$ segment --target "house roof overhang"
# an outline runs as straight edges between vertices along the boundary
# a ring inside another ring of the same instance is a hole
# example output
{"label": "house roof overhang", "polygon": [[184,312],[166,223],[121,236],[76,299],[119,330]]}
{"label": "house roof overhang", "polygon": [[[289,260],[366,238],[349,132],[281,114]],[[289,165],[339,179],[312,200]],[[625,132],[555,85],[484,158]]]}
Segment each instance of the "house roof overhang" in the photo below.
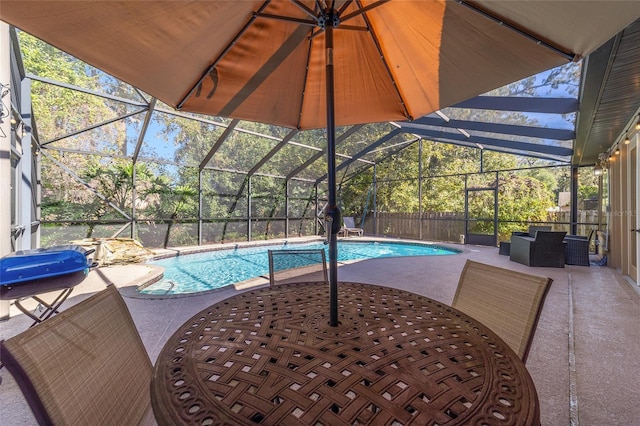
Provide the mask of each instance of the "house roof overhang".
{"label": "house roof overhang", "polygon": [[582,71],[581,90],[579,101],[580,105],[576,125],[576,136],[571,164],[579,166],[595,164],[599,154],[608,151],[626,131],[640,109],[640,20],[637,20],[585,58]]}

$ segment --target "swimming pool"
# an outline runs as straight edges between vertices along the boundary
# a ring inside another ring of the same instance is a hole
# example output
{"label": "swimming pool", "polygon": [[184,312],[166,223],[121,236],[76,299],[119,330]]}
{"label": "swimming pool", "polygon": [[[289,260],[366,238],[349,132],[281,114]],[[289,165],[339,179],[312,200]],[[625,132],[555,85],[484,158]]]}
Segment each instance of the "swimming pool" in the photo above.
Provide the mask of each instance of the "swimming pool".
{"label": "swimming pool", "polygon": [[[308,243],[268,245],[211,251],[174,257],[150,262],[152,264],[162,266],[165,270],[163,279],[140,290],[142,294],[157,295],[195,293],[222,287],[269,274],[268,250],[299,249],[324,249],[328,260],[328,246],[321,241]],[[378,258],[409,256],[428,256],[457,254],[459,250],[432,244],[401,242],[355,241],[338,241],[338,262]]]}

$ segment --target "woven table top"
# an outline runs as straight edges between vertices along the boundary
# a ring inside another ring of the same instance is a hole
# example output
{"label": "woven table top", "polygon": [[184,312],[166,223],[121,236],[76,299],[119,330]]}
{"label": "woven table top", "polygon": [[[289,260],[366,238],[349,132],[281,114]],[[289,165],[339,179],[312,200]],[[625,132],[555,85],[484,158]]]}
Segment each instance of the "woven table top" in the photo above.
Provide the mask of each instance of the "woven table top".
{"label": "woven table top", "polygon": [[523,363],[507,345],[488,329],[453,308],[420,295],[381,286],[343,282],[338,284],[340,326],[329,327],[329,286],[324,283],[285,284],[242,293],[215,304],[192,317],[167,342],[157,361],[152,382],[152,405],[159,424],[235,425],[240,424],[293,425],[439,425],[504,424],[539,425],[539,406],[535,387]]}

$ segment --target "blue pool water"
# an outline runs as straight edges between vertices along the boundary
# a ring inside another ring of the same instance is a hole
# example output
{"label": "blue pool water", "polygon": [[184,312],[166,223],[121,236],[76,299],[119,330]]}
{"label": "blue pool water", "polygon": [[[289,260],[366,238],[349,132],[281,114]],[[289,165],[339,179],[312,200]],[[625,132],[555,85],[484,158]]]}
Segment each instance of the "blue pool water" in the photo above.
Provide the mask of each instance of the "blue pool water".
{"label": "blue pool water", "polygon": [[[164,279],[141,290],[145,294],[181,294],[205,291],[244,281],[253,278],[263,276],[268,277],[269,271],[268,250],[297,249],[324,249],[328,260],[328,246],[320,242],[299,244],[283,244],[220,250],[181,256],[149,262],[165,268]],[[391,257],[449,255],[459,253],[454,249],[430,244],[389,242],[356,242],[338,241],[338,261],[344,261]]]}

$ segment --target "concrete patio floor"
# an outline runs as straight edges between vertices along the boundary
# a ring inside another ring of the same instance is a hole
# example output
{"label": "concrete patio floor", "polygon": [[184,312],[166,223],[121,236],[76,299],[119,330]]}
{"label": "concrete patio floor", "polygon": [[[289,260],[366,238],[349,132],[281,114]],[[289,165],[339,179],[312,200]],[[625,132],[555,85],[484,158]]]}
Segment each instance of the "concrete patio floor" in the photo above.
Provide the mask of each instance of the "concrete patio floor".
{"label": "concrete patio floor", "polygon": [[[640,374],[640,295],[634,287],[612,269],[598,266],[567,266],[563,268],[532,268],[512,262],[505,256],[499,256],[497,248],[451,245],[463,249],[463,253],[446,257],[394,258],[370,260],[339,266],[339,280],[378,284],[405,289],[450,304],[453,299],[459,276],[467,259],[552,278],[553,284],[546,300],[527,364],[539,394],[542,425],[640,425],[640,386],[637,379]],[[156,359],[166,340],[185,321],[202,309],[237,292],[233,285],[203,295],[164,299],[148,299],[136,297],[135,286],[149,278],[153,271],[147,264],[101,268],[91,271],[87,279],[75,289],[73,294],[63,307],[69,307],[111,282],[120,289],[131,312],[152,361]],[[20,391],[6,369],[2,369],[0,391],[0,423],[5,426],[36,424]],[[26,329],[32,322],[12,306],[12,318],[0,324],[0,338],[8,338]]]}

